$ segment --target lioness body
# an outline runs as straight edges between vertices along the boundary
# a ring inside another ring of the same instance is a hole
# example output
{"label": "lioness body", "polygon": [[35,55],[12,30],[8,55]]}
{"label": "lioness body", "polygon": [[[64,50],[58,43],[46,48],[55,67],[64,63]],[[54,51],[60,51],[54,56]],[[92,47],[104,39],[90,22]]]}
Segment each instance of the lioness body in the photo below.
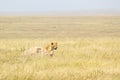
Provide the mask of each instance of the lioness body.
{"label": "lioness body", "polygon": [[41,47],[33,47],[27,50],[25,50],[25,54],[28,55],[38,55],[36,54],[46,55],[53,56],[54,52],[55,49],[56,51],[57,47],[57,42],[52,42],[52,43],[46,46],[45,48]]}

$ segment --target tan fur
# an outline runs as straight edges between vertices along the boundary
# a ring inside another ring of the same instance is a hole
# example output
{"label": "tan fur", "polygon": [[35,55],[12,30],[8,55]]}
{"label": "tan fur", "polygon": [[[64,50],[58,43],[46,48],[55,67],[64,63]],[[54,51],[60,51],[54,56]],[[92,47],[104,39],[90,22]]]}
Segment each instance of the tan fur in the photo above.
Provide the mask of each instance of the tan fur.
{"label": "tan fur", "polygon": [[39,54],[46,55],[53,56],[54,52],[55,49],[56,51],[57,47],[57,42],[52,42],[44,48],[42,47],[34,47],[27,50],[26,49],[24,53],[27,55],[35,55]]}

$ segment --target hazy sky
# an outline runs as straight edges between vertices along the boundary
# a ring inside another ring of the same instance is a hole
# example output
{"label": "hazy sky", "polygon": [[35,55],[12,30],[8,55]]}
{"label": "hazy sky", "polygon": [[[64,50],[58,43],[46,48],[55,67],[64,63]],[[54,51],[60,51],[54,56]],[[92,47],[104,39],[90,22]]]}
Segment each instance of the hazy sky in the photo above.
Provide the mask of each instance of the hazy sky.
{"label": "hazy sky", "polygon": [[120,0],[0,0],[0,12],[94,12],[92,13],[97,12],[111,12],[120,13]]}

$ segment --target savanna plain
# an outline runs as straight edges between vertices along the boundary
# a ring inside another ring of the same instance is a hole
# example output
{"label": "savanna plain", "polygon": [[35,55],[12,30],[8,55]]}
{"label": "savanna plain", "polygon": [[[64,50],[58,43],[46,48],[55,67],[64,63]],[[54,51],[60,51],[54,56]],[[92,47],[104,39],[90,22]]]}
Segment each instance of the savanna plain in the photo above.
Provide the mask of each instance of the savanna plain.
{"label": "savanna plain", "polygon": [[[120,80],[120,16],[66,16],[12,16],[0,16],[0,80]],[[35,55],[37,56],[25,56],[23,52],[27,49],[31,47],[38,46],[43,46],[51,42],[53,41],[57,41],[58,43],[58,48],[55,52],[54,57]]]}

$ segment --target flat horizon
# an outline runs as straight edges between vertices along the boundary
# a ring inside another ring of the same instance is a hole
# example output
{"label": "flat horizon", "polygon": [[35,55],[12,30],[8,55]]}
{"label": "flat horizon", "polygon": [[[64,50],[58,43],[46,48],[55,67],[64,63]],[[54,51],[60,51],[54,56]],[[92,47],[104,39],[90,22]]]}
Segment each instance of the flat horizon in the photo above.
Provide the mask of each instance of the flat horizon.
{"label": "flat horizon", "polygon": [[78,12],[76,11],[77,12],[69,11],[64,12],[66,11],[62,12],[58,11],[60,12],[56,11],[48,11],[44,12],[36,11],[37,12],[29,11],[23,11],[25,12],[19,11],[7,11],[1,12],[0,10],[0,16],[120,16],[120,12],[114,11],[95,11],[97,12],[91,11],[80,11]]}

